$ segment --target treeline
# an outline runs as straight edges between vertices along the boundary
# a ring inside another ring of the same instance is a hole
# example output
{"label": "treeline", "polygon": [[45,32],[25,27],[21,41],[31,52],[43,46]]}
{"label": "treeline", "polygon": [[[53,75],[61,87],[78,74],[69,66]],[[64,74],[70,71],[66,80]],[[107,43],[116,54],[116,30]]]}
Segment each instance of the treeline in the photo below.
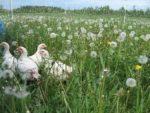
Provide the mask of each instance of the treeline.
{"label": "treeline", "polygon": [[86,8],[79,10],[73,10],[73,12],[81,14],[87,13],[85,14],[106,14],[111,15],[109,14],[120,15],[124,15],[125,14],[129,16],[139,16],[150,17],[150,9],[145,10],[147,11],[141,10],[135,10],[137,9],[129,10],[125,10],[125,8],[123,8],[123,7],[118,10],[109,9],[111,8],[109,6],[105,6],[103,7],[90,8]]}
{"label": "treeline", "polygon": [[14,12],[19,13],[42,13],[55,12],[64,12],[64,9],[63,9],[56,7],[42,6],[25,6],[18,8],[14,10]]}
{"label": "treeline", "polygon": [[[125,13],[129,16],[137,16],[150,17],[150,9],[145,10],[147,11],[139,10],[134,9],[134,8],[133,6],[133,10],[125,10],[123,7],[118,10],[114,10],[112,9],[108,6],[104,6],[104,7],[89,8],[85,8],[78,10],[68,10],[66,11],[70,13],[85,14],[94,14],[98,15],[101,14],[111,15],[109,14],[120,15],[124,15]],[[53,13],[59,13],[57,12],[61,13],[65,12],[65,10],[61,8],[48,6],[25,6],[15,9],[14,10],[15,13],[51,13],[55,12]],[[0,12],[2,13],[3,12],[10,12],[3,9],[0,8]]]}

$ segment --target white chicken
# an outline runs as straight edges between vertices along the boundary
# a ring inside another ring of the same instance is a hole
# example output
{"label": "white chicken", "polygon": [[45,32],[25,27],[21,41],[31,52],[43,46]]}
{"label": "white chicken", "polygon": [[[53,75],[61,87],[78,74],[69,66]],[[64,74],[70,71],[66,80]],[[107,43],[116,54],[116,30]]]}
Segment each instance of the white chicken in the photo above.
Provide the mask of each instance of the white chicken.
{"label": "white chicken", "polygon": [[42,58],[45,62],[44,64],[44,68],[47,73],[48,74],[52,74],[53,76],[54,77],[58,80],[65,80],[70,77],[70,73],[71,74],[73,70],[72,67],[65,64],[60,61],[55,61],[50,58],[49,55],[48,51],[47,51],[43,49],[39,51],[40,54]]}
{"label": "white chicken", "polygon": [[38,44],[37,51],[35,52],[36,53],[31,56],[28,57],[33,60],[38,66],[40,66],[42,62],[42,58],[39,52],[41,50],[47,48],[46,44],[43,43],[39,45]]}
{"label": "white chicken", "polygon": [[38,71],[38,67],[35,62],[30,59],[27,55],[28,55],[26,48],[22,47],[18,47],[17,50],[20,56],[17,63],[17,68],[18,72],[22,79],[23,80],[32,80],[37,79],[41,76],[40,75]]}
{"label": "white chicken", "polygon": [[2,66],[1,66],[3,70],[7,70],[5,69],[10,70],[12,70],[10,71],[15,72],[16,65],[17,63],[17,59],[11,54],[9,50],[10,48],[9,44],[6,42],[2,42],[1,44],[0,42],[0,47],[4,49],[3,54],[3,60],[5,61],[2,62]]}
{"label": "white chicken", "polygon": [[69,78],[71,73],[72,73],[72,67],[65,64],[60,61],[53,61],[55,62],[51,62],[51,67],[48,67],[48,65],[44,66],[47,67],[50,69],[50,73],[55,76],[53,77],[56,77],[56,79],[61,80],[65,80]]}

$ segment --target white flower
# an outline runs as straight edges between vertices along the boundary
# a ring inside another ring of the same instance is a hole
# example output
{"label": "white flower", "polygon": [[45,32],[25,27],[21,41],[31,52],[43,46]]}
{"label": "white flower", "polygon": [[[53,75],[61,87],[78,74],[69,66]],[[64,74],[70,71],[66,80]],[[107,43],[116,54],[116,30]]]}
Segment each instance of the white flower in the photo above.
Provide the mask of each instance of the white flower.
{"label": "white flower", "polygon": [[66,32],[62,32],[61,35],[63,37],[67,36],[66,35]]}
{"label": "white flower", "polygon": [[79,37],[79,33],[77,32],[75,32],[74,35],[75,37]]}
{"label": "white flower", "polygon": [[68,35],[68,39],[70,40],[74,37],[72,35]]}
{"label": "white flower", "polygon": [[90,55],[92,58],[96,58],[97,56],[97,52],[95,51],[91,51]]}
{"label": "white flower", "polygon": [[113,41],[111,42],[109,42],[109,43],[112,48],[116,48],[117,46],[117,42]]}
{"label": "white flower", "polygon": [[120,32],[116,29],[114,29],[114,34],[118,34]]}
{"label": "white flower", "polygon": [[108,28],[108,24],[105,24],[104,27],[107,28]]}
{"label": "white flower", "polygon": [[4,93],[8,95],[14,95],[15,91],[16,93],[17,88],[15,87],[6,86],[4,89]]}
{"label": "white flower", "polygon": [[5,70],[3,71],[2,71],[1,75],[3,76],[0,76],[6,79],[7,78],[13,78],[14,77],[14,73],[10,70]]}
{"label": "white flower", "polygon": [[67,26],[64,28],[67,30],[69,30],[69,27]]}
{"label": "white flower", "polygon": [[131,24],[129,27],[128,25],[128,29],[131,30],[132,28]]}
{"label": "white flower", "polygon": [[71,40],[66,40],[67,45],[71,45]]}
{"label": "white flower", "polygon": [[50,32],[52,31],[52,28],[47,28],[47,31]]}
{"label": "white flower", "polygon": [[150,39],[150,34],[148,34],[144,37],[143,38],[144,41],[149,41]]}
{"label": "white flower", "polygon": [[43,24],[44,27],[47,27],[47,24]]}
{"label": "white flower", "polygon": [[110,74],[110,70],[107,68],[105,68],[102,72],[102,76],[109,76]]}
{"label": "white flower", "polygon": [[17,46],[17,41],[12,41],[12,46]]}
{"label": "white flower", "polygon": [[94,44],[96,43],[92,42],[88,45],[92,48],[96,45]]}
{"label": "white flower", "polygon": [[56,29],[61,31],[62,29],[63,28],[59,26],[60,27],[56,27],[58,28]]}
{"label": "white flower", "polygon": [[87,35],[88,35],[87,39],[91,39],[92,41],[96,41],[96,34],[92,33],[93,32],[88,32]]}
{"label": "white flower", "polygon": [[136,80],[133,78],[128,78],[126,81],[126,85],[129,87],[135,87],[136,85]]}
{"label": "white flower", "polygon": [[27,113],[31,113],[28,109],[26,112]]}
{"label": "white flower", "polygon": [[144,40],[145,36],[143,35],[141,35],[140,38]]}
{"label": "white flower", "polygon": [[140,55],[138,59],[138,62],[141,64],[146,64],[148,61],[148,57],[145,55]]}
{"label": "white flower", "polygon": [[137,41],[139,40],[139,37],[134,37],[134,40]]}
{"label": "white flower", "polygon": [[72,54],[73,50],[71,49],[68,50],[67,51],[66,49],[65,54],[70,55]]}
{"label": "white flower", "polygon": [[114,25],[114,29],[118,28],[117,27],[117,25]]}
{"label": "white flower", "polygon": [[50,36],[50,38],[56,38],[57,36],[57,34],[55,33],[51,33]]}
{"label": "white flower", "polygon": [[117,40],[120,42],[123,42],[126,38],[126,33],[125,32],[121,32]]}
{"label": "white flower", "polygon": [[129,35],[129,37],[133,38],[136,33],[134,32],[136,31],[131,31]]}

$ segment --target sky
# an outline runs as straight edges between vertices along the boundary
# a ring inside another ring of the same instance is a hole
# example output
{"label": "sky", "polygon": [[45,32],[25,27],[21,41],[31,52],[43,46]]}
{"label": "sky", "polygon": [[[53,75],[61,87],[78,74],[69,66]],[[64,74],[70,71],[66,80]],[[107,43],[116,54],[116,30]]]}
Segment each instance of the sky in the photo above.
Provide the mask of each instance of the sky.
{"label": "sky", "polygon": [[[141,9],[146,10],[144,9],[150,8],[150,0],[12,0],[12,6],[13,8],[17,8],[21,6],[31,5],[34,6],[34,5],[39,6],[55,6],[60,7],[66,9],[81,9],[87,7],[97,7],[97,6],[99,7],[108,5],[111,7],[109,8],[115,9],[115,10],[120,8],[124,6],[124,7],[129,10],[134,8],[133,7],[134,5],[136,9]],[[3,7],[6,9],[9,9],[10,5],[10,0],[0,0],[0,4],[4,6]]]}

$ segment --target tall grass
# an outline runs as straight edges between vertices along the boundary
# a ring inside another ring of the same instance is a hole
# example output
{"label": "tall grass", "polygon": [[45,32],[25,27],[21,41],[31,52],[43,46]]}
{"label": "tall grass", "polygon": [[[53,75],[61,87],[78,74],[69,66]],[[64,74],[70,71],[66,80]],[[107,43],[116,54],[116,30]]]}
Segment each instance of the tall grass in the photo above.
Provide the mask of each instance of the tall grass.
{"label": "tall grass", "polygon": [[[81,17],[83,16],[68,18],[64,16],[61,17],[58,15],[54,17],[48,16],[28,16],[18,15],[12,23],[6,16],[1,16],[6,23],[7,29],[4,40],[10,43],[12,54],[16,47],[17,46],[21,45],[27,48],[29,55],[32,55],[36,50],[38,44],[43,43],[48,44],[48,50],[54,60],[59,60],[69,65],[73,66],[74,69],[69,80],[61,81],[57,80],[45,70],[41,67],[40,69],[41,77],[39,81],[31,82],[27,87],[31,93],[28,97],[21,99],[4,94],[4,87],[10,85],[17,85],[17,83],[22,84],[18,76],[16,75],[17,79],[0,79],[0,102],[0,111],[3,113],[26,113],[27,109],[33,113],[149,113],[150,111],[150,69],[149,62],[142,66],[142,70],[135,70],[134,65],[139,64],[137,58],[141,55],[147,55],[149,58],[150,52],[150,45],[149,41],[145,41],[139,36],[148,34],[150,31],[150,24],[143,24],[143,22],[139,22],[140,18],[135,19],[137,20],[128,19],[127,23],[124,26],[122,19],[117,17],[113,19],[109,18],[104,18],[102,22],[99,17],[93,19]],[[102,33],[103,36],[94,40],[88,38],[88,31],[97,34],[103,29],[105,30]],[[131,77],[135,79],[137,83],[136,87],[132,88],[126,86],[126,80]],[[118,42],[117,40],[119,34],[124,31],[127,35],[124,42]],[[111,47],[108,43],[112,41],[117,42],[117,47],[115,48]],[[71,44],[67,45],[66,40],[68,40],[68,35],[72,35]],[[130,39],[129,34],[131,31],[135,31],[136,33],[134,37]],[[82,34],[80,30],[81,27],[86,28],[87,32],[86,34]],[[55,38],[49,37],[51,33],[56,33],[59,35]],[[91,51],[95,51],[97,54],[95,58],[90,55]],[[64,51],[72,49],[73,53],[69,55]],[[114,34],[114,26],[117,26],[118,34]],[[12,45],[12,41],[17,41],[18,45],[14,46]],[[62,37],[61,34],[64,30],[67,36]],[[90,42],[94,42],[94,46],[90,47]],[[62,30],[57,30],[58,26],[61,26]],[[73,34],[78,31],[78,36]],[[61,56],[66,57],[66,59],[61,59]],[[132,25],[132,29],[127,28]],[[48,27],[53,30],[48,31]],[[133,39],[138,36],[138,40]],[[110,71],[105,72],[105,68]],[[101,28],[98,24],[102,24]],[[107,24],[108,27],[103,27]]]}

